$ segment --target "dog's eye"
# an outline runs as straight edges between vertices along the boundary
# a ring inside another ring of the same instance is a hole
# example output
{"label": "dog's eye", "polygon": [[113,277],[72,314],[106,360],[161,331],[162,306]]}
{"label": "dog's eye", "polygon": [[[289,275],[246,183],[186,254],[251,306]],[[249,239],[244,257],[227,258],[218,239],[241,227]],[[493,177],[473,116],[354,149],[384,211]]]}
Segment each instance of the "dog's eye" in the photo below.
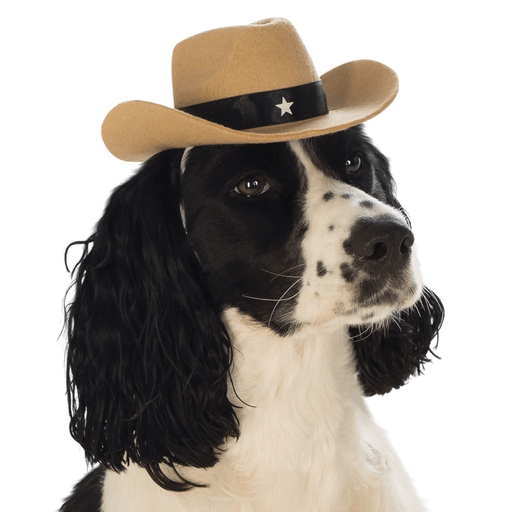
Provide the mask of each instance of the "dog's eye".
{"label": "dog's eye", "polygon": [[235,191],[239,194],[248,197],[252,197],[260,195],[266,192],[270,187],[267,181],[262,176],[258,175],[249,175],[239,182],[235,188]]}
{"label": "dog's eye", "polygon": [[361,153],[354,153],[354,154],[350,156],[350,158],[346,160],[345,164],[346,168],[346,171],[350,174],[354,174],[358,172],[362,164],[362,157]]}

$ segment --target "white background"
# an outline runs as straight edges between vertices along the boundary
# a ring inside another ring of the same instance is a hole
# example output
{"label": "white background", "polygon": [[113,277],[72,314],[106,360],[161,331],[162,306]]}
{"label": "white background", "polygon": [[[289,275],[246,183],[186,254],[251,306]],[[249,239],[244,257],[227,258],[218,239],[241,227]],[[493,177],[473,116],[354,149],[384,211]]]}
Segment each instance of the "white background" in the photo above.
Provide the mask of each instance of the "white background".
{"label": "white background", "polygon": [[48,0],[4,3],[0,13],[1,75],[0,111],[2,163],[1,186],[1,373],[1,453],[3,510],[54,511],[86,469],[81,450],[68,435],[64,380],[64,340],[59,336],[63,321],[62,300],[70,279],[64,268],[63,254],[67,243],[88,237],[112,188],[128,178],[137,165],[116,160],[103,146],[99,130],[105,114],[120,101],[141,99],[172,106],[171,53],[176,42],[204,30],[280,16],[293,21],[321,74],[344,62],[360,58],[380,60],[396,70],[400,78],[400,92],[392,106],[366,126],[378,147],[391,158],[400,200],[412,218],[426,283],[441,296],[448,312],[437,352],[442,358],[400,391],[369,400],[379,423],[384,426],[432,512],[511,510],[511,336],[508,330],[510,312],[511,103],[509,15],[504,1],[323,1],[218,1],[205,3],[154,0],[134,1],[93,0],[86,2]]}

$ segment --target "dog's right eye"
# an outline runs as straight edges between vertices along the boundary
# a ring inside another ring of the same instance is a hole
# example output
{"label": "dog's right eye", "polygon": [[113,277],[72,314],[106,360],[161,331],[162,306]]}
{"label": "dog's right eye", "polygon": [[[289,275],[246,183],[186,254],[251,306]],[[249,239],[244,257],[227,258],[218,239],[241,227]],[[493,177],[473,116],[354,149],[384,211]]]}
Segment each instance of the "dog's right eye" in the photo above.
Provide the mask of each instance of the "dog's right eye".
{"label": "dog's right eye", "polygon": [[254,174],[248,176],[243,179],[236,185],[235,190],[238,194],[248,197],[254,197],[262,194],[266,192],[270,187],[266,179],[259,175]]}

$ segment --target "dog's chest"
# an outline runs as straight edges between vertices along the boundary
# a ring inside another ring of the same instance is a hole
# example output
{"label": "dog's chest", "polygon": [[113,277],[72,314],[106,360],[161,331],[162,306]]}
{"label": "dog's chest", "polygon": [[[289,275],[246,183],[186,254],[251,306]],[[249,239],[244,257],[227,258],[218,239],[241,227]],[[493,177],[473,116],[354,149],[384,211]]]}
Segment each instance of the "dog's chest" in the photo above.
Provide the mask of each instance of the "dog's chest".
{"label": "dog's chest", "polygon": [[110,512],[110,501],[117,503],[121,493],[129,489],[129,494],[122,497],[127,512],[136,512],[137,496],[151,497],[154,511],[263,512],[275,511],[284,512],[337,512],[351,509],[349,503],[358,500],[358,491],[375,485],[375,474],[368,457],[376,452],[365,433],[369,421],[355,376],[350,346],[341,331],[305,332],[301,336],[283,338],[270,334],[269,330],[251,327],[238,319],[228,323],[235,350],[230,400],[236,406],[240,424],[240,439],[227,442],[219,464],[209,469],[180,468],[180,473],[190,480],[208,485],[185,493],[170,493],[156,486],[145,472],[132,466],[122,475],[108,474],[105,512]]}
{"label": "dog's chest", "polygon": [[279,496],[281,510],[314,510],[321,502],[326,504],[322,510],[330,511],[329,506],[338,503],[346,485],[352,488],[354,481],[361,479],[366,466],[360,431],[360,425],[364,414],[349,345],[342,331],[312,330],[295,337],[278,338],[258,329],[252,331],[239,324],[233,328],[235,352],[232,402],[241,408],[236,410],[240,420],[241,435],[239,440],[230,442],[221,464],[230,470],[230,475],[223,485],[234,486],[228,491],[237,494],[258,496],[258,507],[249,510],[277,510],[275,500]]}

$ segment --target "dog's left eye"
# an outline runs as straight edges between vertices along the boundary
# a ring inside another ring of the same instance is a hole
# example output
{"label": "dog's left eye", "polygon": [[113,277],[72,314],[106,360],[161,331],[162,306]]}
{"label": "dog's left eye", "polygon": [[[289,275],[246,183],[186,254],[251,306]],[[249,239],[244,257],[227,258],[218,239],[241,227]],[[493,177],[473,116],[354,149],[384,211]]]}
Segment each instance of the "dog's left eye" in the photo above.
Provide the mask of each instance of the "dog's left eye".
{"label": "dog's left eye", "polygon": [[252,197],[260,195],[266,192],[270,187],[266,179],[259,175],[253,174],[255,175],[249,175],[239,182],[235,188],[235,191],[239,194],[248,197]]}
{"label": "dog's left eye", "polygon": [[350,158],[346,160],[345,164],[346,168],[346,171],[350,174],[354,174],[358,172],[362,164],[362,157],[361,153],[354,153],[354,154],[350,156]]}

